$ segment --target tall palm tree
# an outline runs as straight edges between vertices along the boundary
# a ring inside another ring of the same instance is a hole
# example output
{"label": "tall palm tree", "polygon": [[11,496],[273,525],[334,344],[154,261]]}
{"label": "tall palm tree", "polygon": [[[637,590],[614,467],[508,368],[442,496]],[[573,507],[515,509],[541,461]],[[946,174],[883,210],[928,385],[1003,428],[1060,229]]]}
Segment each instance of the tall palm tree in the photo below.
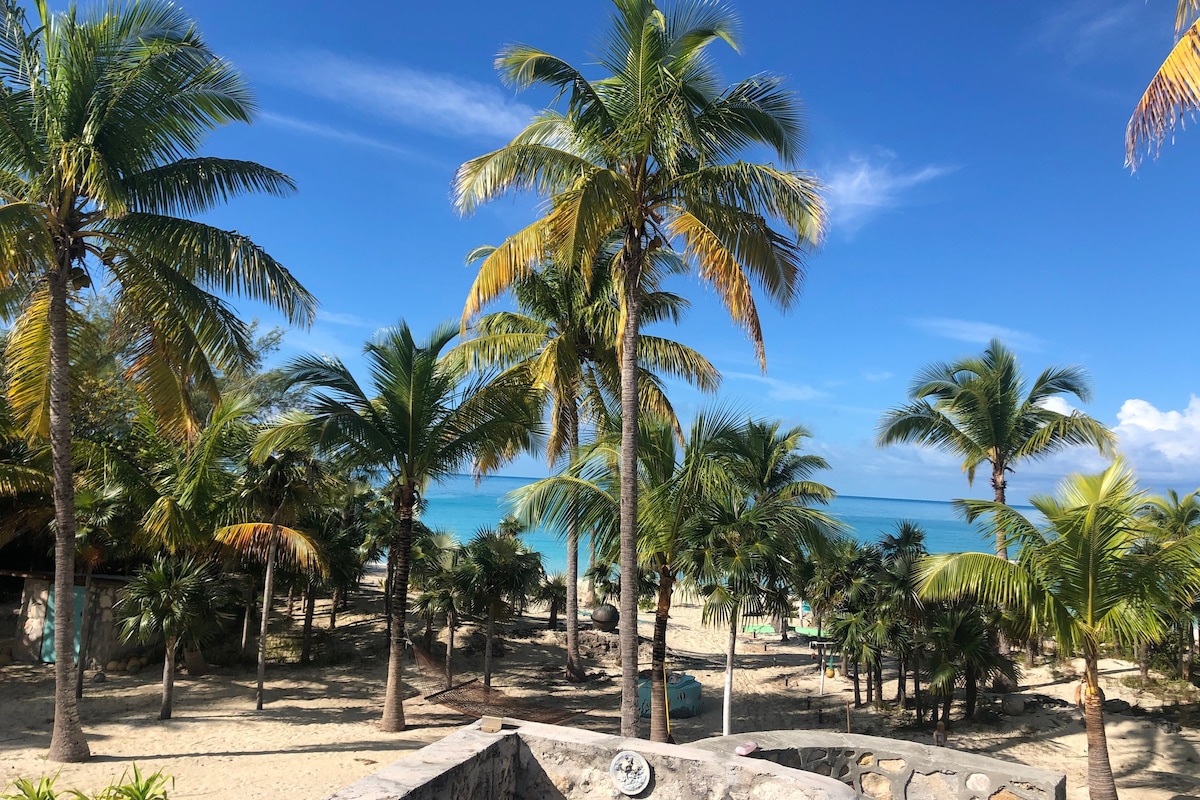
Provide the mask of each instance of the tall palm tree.
{"label": "tall palm tree", "polygon": [[[931,364],[918,373],[909,391],[910,403],[886,412],[877,427],[878,446],[909,443],[935,447],[962,458],[962,468],[971,484],[980,464],[989,464],[995,503],[1006,503],[1007,474],[1023,461],[1040,459],[1072,446],[1090,445],[1107,454],[1112,450],[1114,436],[1103,424],[1078,410],[1065,414],[1047,406],[1048,401],[1070,394],[1085,402],[1090,398],[1090,385],[1085,371],[1078,367],[1049,367],[1028,385],[1014,354],[998,340],[993,340],[980,356]],[[996,554],[1007,557],[1003,536],[997,535]]]}
{"label": "tall palm tree", "polygon": [[[524,44],[504,48],[496,62],[503,79],[520,90],[537,84],[557,92],[564,106],[541,111],[509,145],[463,164],[456,178],[456,205],[462,214],[510,191],[532,189],[548,199],[546,214],[509,238],[482,262],[463,314],[466,319],[549,255],[555,262],[587,271],[606,242],[618,245],[613,277],[621,296],[622,525],[621,574],[626,586],[636,582],[638,364],[642,289],[663,271],[692,272],[716,290],[736,323],[746,330],[765,366],[761,327],[752,288],[756,282],[771,300],[786,309],[798,295],[805,252],[821,238],[825,216],[814,177],[793,169],[802,152],[803,124],[798,103],[779,78],[761,74],[723,88],[708,51],[719,40],[736,47],[737,22],[727,7],[698,0],[680,0],[664,11],[652,0],[614,0],[615,12],[599,52],[602,72],[594,81],[563,60]],[[621,597],[622,734],[635,735],[637,670],[636,596],[626,591]],[[765,146],[780,166],[736,160],[755,146]]]}
{"label": "tall palm tree", "polygon": [[[72,595],[75,528],[72,476],[69,319],[74,296],[95,280],[109,283],[119,327],[132,343],[134,356],[127,374],[182,434],[195,429],[185,390],[188,385],[215,395],[217,370],[244,365],[250,353],[248,331],[218,294],[241,293],[279,308],[294,322],[311,322],[315,302],[284,268],[245,236],[187,219],[239,194],[259,192],[282,195],[295,188],[285,175],[250,162],[199,156],[206,133],[232,122],[249,122],[255,107],[248,88],[232,65],[212,52],[180,7],[160,0],[146,0],[50,15],[41,1],[37,26],[28,23],[21,8],[9,0],[0,19],[0,112],[6,121],[0,128],[0,237],[4,254],[0,280],[21,346],[6,348],[17,365],[7,388],[14,409],[30,436],[48,436],[53,453],[56,530],[55,631],[58,653],[72,652]],[[73,695],[74,665],[68,657],[56,662],[55,719],[49,758],[59,761],[82,761],[90,756]]]}
{"label": "tall palm tree", "polygon": [[[457,347],[479,364],[512,370],[545,395],[549,403],[550,426],[546,449],[551,467],[566,456],[570,468],[580,441],[581,421],[595,423],[608,413],[607,398],[620,396],[620,369],[616,343],[619,328],[618,297],[612,278],[612,253],[596,260],[589,275],[550,262],[516,280],[510,289],[519,310],[494,312],[477,319],[472,326],[475,336]],[[715,389],[720,377],[714,367],[696,351],[672,340],[643,335],[639,342],[639,388],[643,409],[678,423],[656,373],[679,377],[706,391]],[[566,519],[567,545],[567,680],[582,680],[578,638],[578,547],[580,530],[577,514]],[[688,303],[681,297],[661,291],[644,292],[642,317],[649,322],[665,319],[678,320]],[[492,253],[495,248],[477,248],[471,258]]]}
{"label": "tall palm tree", "polygon": [[1159,68],[1136,106],[1127,126],[1125,142],[1127,166],[1135,169],[1145,154],[1157,154],[1163,142],[1178,124],[1181,128],[1186,114],[1200,109],[1200,0],[1178,0],[1175,24],[1176,42],[1164,62]]}
{"label": "tall palm tree", "polygon": [[381,332],[363,348],[372,383],[366,390],[337,357],[305,356],[287,366],[291,383],[311,391],[310,412],[285,414],[262,444],[269,447],[287,441],[304,441],[333,458],[334,465],[347,465],[377,474],[399,523],[388,545],[391,604],[390,653],[381,727],[387,731],[404,731],[402,671],[406,635],[405,622],[415,514],[429,483],[469,467],[482,474],[533,445],[541,430],[536,408],[527,386],[502,375],[470,373],[465,357],[444,354],[458,332],[458,325],[441,324],[425,342],[418,342],[405,323]]}
{"label": "tall palm tree", "polygon": [[1200,543],[1189,538],[1148,554],[1139,547],[1144,534],[1136,513],[1146,499],[1129,468],[1120,458],[1099,475],[1071,475],[1062,482],[1057,497],[1037,496],[1029,500],[1049,525],[1044,530],[1004,504],[984,501],[957,501],[972,522],[985,516],[999,537],[1018,546],[1017,561],[978,552],[928,557],[920,566],[920,595],[930,600],[972,599],[988,604],[1021,608],[1033,625],[1045,621],[1054,632],[1060,652],[1080,655],[1085,660],[1083,706],[1088,742],[1088,781],[1091,800],[1116,800],[1117,794],[1108,755],[1103,719],[1103,692],[1099,683],[1098,662],[1103,644],[1135,645],[1162,634],[1171,609],[1196,589],[1195,563]]}
{"label": "tall palm tree", "polygon": [[162,695],[159,720],[171,719],[172,713],[175,665],[180,646],[197,647],[209,636],[218,631],[218,613],[215,601],[216,576],[211,563],[177,556],[160,556],[150,565],[140,570],[122,592],[116,608],[121,624],[121,637],[127,641],[134,640],[146,645],[161,635],[165,643]]}
{"label": "tall palm tree", "polygon": [[544,578],[541,554],[531,550],[519,539],[493,530],[482,529],[464,547],[463,570],[467,578],[468,602],[473,611],[484,614],[486,638],[484,664],[484,687],[490,689],[492,673],[492,655],[496,621],[507,617],[523,605],[526,600],[537,588]]}

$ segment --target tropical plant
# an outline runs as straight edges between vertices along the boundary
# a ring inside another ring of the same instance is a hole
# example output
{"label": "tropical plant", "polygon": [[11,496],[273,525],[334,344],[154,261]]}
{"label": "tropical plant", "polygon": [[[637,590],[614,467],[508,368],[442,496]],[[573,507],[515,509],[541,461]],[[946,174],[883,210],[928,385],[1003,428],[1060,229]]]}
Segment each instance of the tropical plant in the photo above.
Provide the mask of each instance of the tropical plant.
{"label": "tropical plant", "polygon": [[[134,351],[127,376],[182,435],[194,430],[187,387],[215,395],[217,370],[239,368],[250,352],[246,329],[218,294],[243,294],[275,306],[298,324],[311,321],[315,302],[284,268],[244,235],[187,219],[241,193],[287,194],[294,186],[285,175],[250,162],[198,156],[205,134],[230,122],[249,122],[255,107],[247,87],[232,65],[213,53],[179,7],[159,0],[140,0],[51,16],[40,1],[37,25],[29,24],[21,7],[8,0],[0,20],[0,102],[6,122],[0,135],[0,169],[3,173],[0,212],[5,316],[16,318],[6,344],[9,401],[29,437],[48,437],[54,457],[56,652],[70,653],[73,641],[72,606],[75,532],[70,406],[72,299],[95,279],[108,283],[117,320]],[[49,754],[55,761],[80,761],[90,757],[73,694],[73,660],[61,657],[56,663],[55,719]]]}
{"label": "tropical plant", "polygon": [[[1051,406],[1051,402],[1071,394],[1085,402],[1090,398],[1090,385],[1085,371],[1078,367],[1047,367],[1031,384],[1027,384],[1015,355],[998,340],[992,340],[981,356],[931,364],[918,373],[909,391],[910,404],[886,412],[877,428],[877,441],[880,446],[909,443],[935,447],[959,457],[970,484],[980,464],[989,464],[995,503],[1006,503],[1007,474],[1022,461],[1041,459],[1072,446],[1091,445],[1106,454],[1111,452],[1115,437],[1103,424],[1075,409],[1066,414]],[[1007,558],[1003,535],[996,538],[996,554]]]}
{"label": "tropical plant", "polygon": [[450,546],[440,548],[437,559],[431,559],[423,578],[421,592],[415,600],[413,608],[415,613],[426,618],[431,626],[435,617],[440,615],[445,618],[447,634],[447,648],[444,668],[445,688],[450,689],[453,685],[453,661],[456,631],[463,614],[469,612],[468,600],[471,576],[465,564],[464,551],[460,545],[454,543]]}
{"label": "tropical plant", "polygon": [[166,644],[159,720],[171,719],[172,714],[176,658],[181,646],[197,648],[216,632],[220,616],[215,594],[217,577],[210,563],[174,556],[158,557],[152,564],[140,570],[123,590],[116,607],[121,624],[121,635],[124,640],[148,644],[161,635]]}
{"label": "tropical plant", "polygon": [[323,466],[306,450],[288,448],[264,453],[262,448],[256,448],[247,463],[242,482],[241,498],[246,506],[246,512],[266,521],[243,522],[227,526],[216,532],[216,541],[239,554],[252,554],[266,565],[257,658],[256,710],[262,710],[264,703],[264,685],[269,622],[273,599],[275,569],[282,549],[295,566],[315,572],[325,570],[321,550],[309,533],[291,527],[302,505],[315,499],[326,479]]}
{"label": "tropical plant", "polygon": [[1062,482],[1057,497],[1035,496],[1029,501],[1048,524],[1043,530],[1012,508],[997,502],[956,500],[971,522],[986,517],[999,538],[1018,547],[1016,561],[981,553],[930,556],[919,565],[921,597],[931,600],[968,599],[990,605],[1020,608],[1033,625],[1045,621],[1054,633],[1060,653],[1080,655],[1084,661],[1082,702],[1088,742],[1088,785],[1092,800],[1115,800],[1117,794],[1109,760],[1103,718],[1104,695],[1099,682],[1098,662],[1103,644],[1136,645],[1162,634],[1171,610],[1195,590],[1195,564],[1200,544],[1191,538],[1146,554],[1139,546],[1144,534],[1135,514],[1146,500],[1128,466],[1120,458],[1098,475],[1071,475]]}
{"label": "tropical plant", "polygon": [[[1167,495],[1150,497],[1139,513],[1147,525],[1150,539],[1147,543],[1147,547],[1157,547],[1163,544],[1200,536],[1200,489],[1181,496],[1174,490],[1168,490]],[[1179,661],[1179,673],[1181,678],[1191,681],[1195,646],[1194,631],[1197,597],[1191,597],[1177,610],[1178,631],[1180,635]],[[1143,677],[1146,677],[1146,662],[1143,658]]]}
{"label": "tropical plant", "polygon": [[1135,170],[1145,154],[1157,155],[1163,142],[1178,124],[1181,128],[1186,114],[1200,109],[1200,0],[1178,0],[1175,24],[1176,41],[1166,59],[1158,69],[1134,110],[1127,127],[1125,140],[1127,165]]}
{"label": "tropical plant", "polygon": [[[550,424],[546,450],[551,467],[565,456],[570,468],[579,445],[581,421],[604,425],[609,414],[608,399],[620,396],[620,367],[616,343],[619,329],[618,294],[612,279],[613,253],[606,253],[593,264],[590,275],[550,262],[516,280],[510,288],[519,310],[492,312],[473,322],[474,337],[458,346],[476,363],[513,370],[548,399]],[[639,341],[639,394],[644,412],[657,414],[679,425],[656,372],[683,379],[705,390],[715,389],[719,376],[710,363],[694,350],[668,339],[643,335]],[[580,530],[577,514],[566,519],[567,549],[567,649],[566,678],[576,682],[585,676],[579,660],[578,625],[578,549]],[[643,320],[648,323],[664,319],[678,320],[688,304],[683,298],[651,288],[643,292]],[[477,248],[471,258],[489,255],[495,248]]]}
{"label": "tropical plant", "polygon": [[509,617],[537,589],[544,577],[541,555],[531,550],[518,539],[493,530],[482,529],[463,548],[463,568],[467,590],[467,604],[473,613],[482,614],[485,619],[484,687],[491,688],[492,660],[496,621]]}
{"label": "tropical plant", "polygon": [[440,325],[425,342],[419,344],[405,323],[381,332],[365,346],[365,358],[373,380],[369,394],[338,358],[306,355],[287,366],[291,383],[311,391],[310,411],[282,415],[264,446],[277,442],[304,441],[330,456],[334,464],[378,475],[398,523],[388,544],[391,605],[390,652],[381,727],[388,732],[404,730],[402,671],[406,637],[405,622],[415,514],[429,483],[468,467],[482,474],[531,446],[540,432],[537,410],[526,385],[487,373],[471,374],[463,357],[442,355],[457,333],[457,326]]}
{"label": "tropical plant", "polygon": [[[751,287],[757,282],[773,302],[787,308],[799,292],[804,252],[821,237],[824,215],[815,178],[792,169],[802,151],[803,127],[798,104],[779,78],[761,74],[722,89],[708,50],[718,40],[736,46],[737,22],[727,7],[699,0],[680,0],[663,12],[653,0],[615,0],[615,14],[600,51],[603,75],[594,81],[561,59],[526,45],[507,46],[496,60],[503,79],[519,89],[541,84],[557,92],[565,107],[543,110],[509,145],[463,164],[456,177],[456,205],[463,214],[510,191],[532,189],[548,199],[545,215],[518,232],[482,261],[463,314],[468,318],[547,258],[587,272],[606,244],[618,247],[612,274],[621,294],[620,352],[622,445],[621,574],[626,586],[637,582],[637,448],[639,402],[637,381],[643,288],[662,272],[691,271],[715,289],[737,324],[746,330],[764,364],[761,327]],[[637,678],[636,596],[627,591],[621,598],[622,735],[635,735]],[[781,166],[735,160],[756,145],[768,148]]]}
{"label": "tropical plant", "polygon": [[565,573],[555,573],[546,576],[543,582],[537,587],[532,596],[533,600],[546,605],[548,613],[547,629],[553,630],[557,629],[558,615],[567,607],[568,592],[567,579]]}

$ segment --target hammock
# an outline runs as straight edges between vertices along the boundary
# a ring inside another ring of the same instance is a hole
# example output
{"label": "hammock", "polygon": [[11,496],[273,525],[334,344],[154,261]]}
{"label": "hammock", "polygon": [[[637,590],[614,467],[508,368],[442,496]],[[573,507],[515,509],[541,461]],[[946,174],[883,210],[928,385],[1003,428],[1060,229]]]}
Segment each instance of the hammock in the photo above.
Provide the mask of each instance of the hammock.
{"label": "hammock", "polygon": [[566,709],[560,705],[550,706],[524,698],[509,697],[497,689],[484,687],[478,683],[478,679],[473,679],[447,689],[425,696],[425,700],[447,706],[467,716],[478,718],[485,716],[508,717],[545,724],[559,724],[591,709]]}

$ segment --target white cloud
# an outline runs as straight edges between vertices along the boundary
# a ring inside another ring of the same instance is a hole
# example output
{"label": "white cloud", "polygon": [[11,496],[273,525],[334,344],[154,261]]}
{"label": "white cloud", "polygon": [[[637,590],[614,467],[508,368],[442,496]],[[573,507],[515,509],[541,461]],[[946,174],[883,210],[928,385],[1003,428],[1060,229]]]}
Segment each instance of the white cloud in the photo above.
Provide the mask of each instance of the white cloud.
{"label": "white cloud", "polygon": [[887,371],[882,371],[878,372],[867,372],[862,375],[868,382],[879,382],[886,381],[894,377],[894,373]]}
{"label": "white cloud", "polygon": [[1038,351],[1041,347],[1041,341],[1034,335],[1021,331],[989,323],[948,318],[923,318],[911,320],[911,324],[922,330],[933,335],[974,344],[987,344],[993,339],[998,339],[1013,349]]}
{"label": "white cloud", "polygon": [[1147,42],[1160,38],[1163,32],[1169,32],[1169,25],[1146,25],[1146,4],[1119,0],[1077,0],[1063,5],[1048,5],[1047,9],[1054,9],[1037,23],[1032,33],[1033,44],[1044,50],[1059,54],[1068,66],[1075,67],[1090,61],[1110,58],[1116,53],[1136,49]]}
{"label": "white cloud", "polygon": [[1039,406],[1063,415],[1070,415],[1078,410],[1060,396],[1050,396],[1043,399],[1036,404]]}
{"label": "white cloud", "polygon": [[382,150],[406,157],[425,158],[407,149],[377,138],[362,135],[352,131],[271,112],[263,112],[258,117],[265,122],[319,137]]}
{"label": "white cloud", "polygon": [[409,127],[471,139],[507,139],[527,124],[534,110],[508,97],[497,87],[468,80],[452,75],[425,71],[397,65],[380,65],[350,59],[330,53],[315,52],[277,62],[271,72],[274,80],[306,93]]}
{"label": "white cloud", "polygon": [[823,172],[833,227],[854,232],[873,216],[904,204],[904,194],[909,190],[952,172],[952,167],[933,165],[907,170],[898,167],[892,154],[885,152],[873,159],[862,156],[852,156],[844,163],[826,168]]}
{"label": "white cloud", "polygon": [[810,400],[826,396],[826,393],[805,384],[798,384],[751,373],[733,372],[723,372],[724,377],[757,382],[769,387],[765,398],[774,401],[799,401]]}
{"label": "white cloud", "polygon": [[1193,472],[1200,468],[1200,397],[1193,395],[1184,411],[1162,411],[1149,402],[1139,399],[1126,399],[1117,415],[1119,423],[1115,430],[1120,442],[1121,449],[1133,457],[1150,458],[1155,468],[1171,465],[1191,467]]}
{"label": "white cloud", "polygon": [[342,326],[375,330],[382,326],[351,313],[344,313],[327,311],[323,309],[318,309],[316,316],[316,320]]}

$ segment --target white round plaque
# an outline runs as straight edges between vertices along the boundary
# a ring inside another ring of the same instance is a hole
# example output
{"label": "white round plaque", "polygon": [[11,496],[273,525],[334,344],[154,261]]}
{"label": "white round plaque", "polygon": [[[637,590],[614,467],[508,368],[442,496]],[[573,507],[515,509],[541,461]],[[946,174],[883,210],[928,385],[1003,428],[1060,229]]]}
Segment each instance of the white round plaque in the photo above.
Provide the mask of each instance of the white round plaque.
{"label": "white round plaque", "polygon": [[638,753],[631,751],[621,751],[613,759],[610,765],[610,776],[617,788],[625,795],[632,796],[639,794],[648,786],[651,775],[651,769],[645,758]]}

